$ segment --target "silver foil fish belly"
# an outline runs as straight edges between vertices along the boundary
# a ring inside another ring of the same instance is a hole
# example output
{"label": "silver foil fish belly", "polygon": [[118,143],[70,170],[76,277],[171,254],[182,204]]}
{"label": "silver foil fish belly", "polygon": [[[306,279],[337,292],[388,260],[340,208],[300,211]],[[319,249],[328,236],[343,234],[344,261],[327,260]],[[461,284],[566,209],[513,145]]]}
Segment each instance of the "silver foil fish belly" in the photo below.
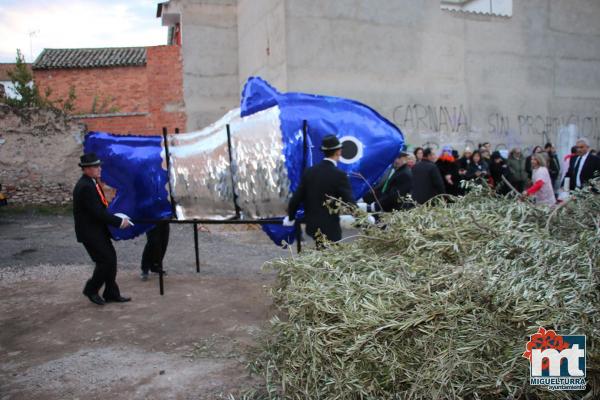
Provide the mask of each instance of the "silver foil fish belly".
{"label": "silver foil fish belly", "polygon": [[[236,215],[236,203],[245,218],[263,218],[283,215],[290,195],[288,174],[286,168],[280,124],[279,107],[272,107],[245,117],[240,117],[240,108],[232,110],[215,123],[197,132],[172,135],[167,136],[170,159],[170,171],[171,191],[178,219],[210,218],[215,219],[225,219]],[[231,145],[231,163],[228,142],[227,125],[229,125]],[[234,194],[238,197],[234,203]]]}

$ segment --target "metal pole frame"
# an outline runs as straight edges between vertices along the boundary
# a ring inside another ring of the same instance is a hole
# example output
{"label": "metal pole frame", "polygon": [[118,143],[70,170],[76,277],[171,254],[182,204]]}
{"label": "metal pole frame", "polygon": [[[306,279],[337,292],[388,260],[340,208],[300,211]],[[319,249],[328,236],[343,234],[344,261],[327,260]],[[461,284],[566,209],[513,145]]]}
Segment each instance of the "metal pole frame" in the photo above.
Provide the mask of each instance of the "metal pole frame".
{"label": "metal pole frame", "polygon": [[[163,219],[137,219],[132,222],[146,224],[160,224],[164,223],[175,224],[192,224],[194,232],[194,246],[195,250],[196,272],[200,273],[199,252],[198,229],[198,224],[209,225],[249,225],[282,224],[282,220],[276,219],[248,220],[221,220],[199,219],[185,220]],[[163,279],[164,271],[161,263],[161,267],[159,271],[159,286],[160,296],[164,295],[164,283]]]}
{"label": "metal pole frame", "polygon": [[[190,220],[165,219],[143,219],[135,220],[136,223],[157,224],[169,223],[170,224],[192,224],[194,232],[194,241],[196,268],[196,272],[200,273],[198,232],[198,224],[205,224],[245,225],[256,224],[260,225],[271,224],[282,224],[281,220],[268,219],[254,220],[240,220],[241,210],[237,202],[238,197],[235,191],[235,182],[233,170],[233,162],[230,127],[228,123],[226,126],[229,158],[232,184],[233,198],[236,214],[236,219],[226,220],[194,219]],[[170,156],[167,137],[167,128],[163,127],[162,133],[165,150],[165,156],[167,171],[169,194],[172,212],[172,216],[176,216],[176,211],[175,201],[172,194],[172,188],[170,176]],[[303,143],[302,174],[306,168],[307,138],[308,125],[307,120],[303,120]],[[298,254],[301,250],[301,240],[302,232],[301,225],[302,221],[296,221],[295,230]],[[159,286],[160,296],[164,295],[164,282],[163,278],[164,272],[162,265],[159,271]],[[175,127],[175,133],[179,133],[179,129]]]}
{"label": "metal pole frame", "polygon": [[[302,176],[306,167],[307,140],[308,124],[307,120],[303,120],[302,132],[303,134],[303,148],[302,163],[302,167],[301,176]],[[295,237],[297,244],[297,253],[300,253],[302,249],[301,241],[302,235],[301,221],[296,221],[295,226]]]}
{"label": "metal pole frame", "polygon": [[235,182],[234,171],[233,160],[232,149],[231,138],[230,125],[227,123],[226,127],[228,150],[230,166],[230,170],[232,186],[233,201],[235,209],[236,219],[239,219],[241,215],[241,209],[238,204],[238,196],[235,189]]}
{"label": "metal pole frame", "polygon": [[[172,218],[176,212],[176,208],[174,199],[172,193],[172,189],[170,171],[170,155],[167,137],[167,127],[163,127],[162,132],[163,142],[165,150],[165,158],[167,170],[168,187],[169,193],[169,197],[171,206]],[[164,270],[161,262],[159,272],[159,291],[161,296],[164,295]],[[178,132],[178,128],[176,128],[176,132]]]}

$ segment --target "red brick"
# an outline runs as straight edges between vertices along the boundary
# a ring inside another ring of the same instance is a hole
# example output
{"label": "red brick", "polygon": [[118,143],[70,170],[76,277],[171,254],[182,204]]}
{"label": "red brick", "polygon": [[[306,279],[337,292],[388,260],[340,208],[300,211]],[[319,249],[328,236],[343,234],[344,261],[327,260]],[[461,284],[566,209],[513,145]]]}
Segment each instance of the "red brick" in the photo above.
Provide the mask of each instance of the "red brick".
{"label": "red brick", "polygon": [[171,132],[177,127],[184,131],[186,124],[185,112],[164,112],[165,105],[171,103],[183,103],[183,85],[181,48],[177,46],[156,46],[147,48],[147,61],[146,66],[51,70],[34,70],[34,79],[42,94],[49,86],[52,90],[50,100],[67,99],[71,84],[75,87],[76,98],[74,114],[91,114],[94,97],[98,96],[97,112],[106,98],[113,98],[108,103],[106,109],[117,107],[119,112],[125,113],[138,112],[149,113],[144,115],[92,118],[81,119],[87,124],[89,131],[104,131],[113,133],[136,134],[160,134],[164,125]]}

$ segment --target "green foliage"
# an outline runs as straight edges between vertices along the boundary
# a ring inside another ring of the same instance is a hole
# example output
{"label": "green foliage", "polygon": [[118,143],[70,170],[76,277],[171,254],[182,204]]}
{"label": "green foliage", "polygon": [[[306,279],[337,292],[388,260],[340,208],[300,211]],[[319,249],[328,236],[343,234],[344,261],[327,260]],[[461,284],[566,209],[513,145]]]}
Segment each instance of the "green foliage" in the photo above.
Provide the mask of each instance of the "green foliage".
{"label": "green foliage", "polygon": [[63,104],[63,111],[68,112],[72,112],[74,109],[74,103],[77,97],[76,98],[75,88],[72,84],[69,89],[68,97],[66,101]]}
{"label": "green foliage", "polygon": [[[62,105],[55,108],[60,108],[63,112],[68,113],[72,113],[74,110],[74,103],[77,97],[74,85],[70,85],[67,99],[58,99],[53,102]],[[51,88],[47,88],[45,95],[48,100],[52,92]]]}
{"label": "green foliage", "polygon": [[24,57],[18,48],[16,59],[16,65],[14,70],[9,72],[8,74],[14,86],[15,90],[18,95],[18,98],[6,98],[2,99],[3,102],[13,107],[20,108],[37,107],[42,108],[48,108],[52,106],[48,100],[40,95],[38,88],[34,85],[32,73],[28,69]]}
{"label": "green foliage", "polygon": [[[66,113],[72,113],[75,109],[75,102],[77,98],[76,89],[74,85],[70,85],[67,99],[60,99],[50,100],[52,93],[52,89],[48,86],[42,96],[33,80],[33,76],[27,67],[24,57],[19,49],[17,49],[16,64],[15,69],[8,73],[15,88],[17,94],[17,98],[0,98],[0,102],[2,102],[16,108],[27,108],[31,107],[59,109]],[[105,96],[102,100],[97,94],[93,99],[90,112],[92,114],[102,114],[119,112],[119,107],[115,105],[111,105],[115,100],[113,96]]]}
{"label": "green foliage", "polygon": [[111,104],[114,100],[114,96],[108,96],[108,95],[103,98],[100,104],[100,99],[97,94],[93,99],[91,108],[90,113],[93,114],[99,114],[114,113],[119,111],[119,108],[116,106],[110,106],[110,102]]}
{"label": "green foliage", "polygon": [[[75,89],[73,85],[70,86],[69,93],[67,100],[58,99],[53,102],[50,99],[53,90],[49,87],[46,88],[43,97],[39,92],[38,88],[33,81],[33,76],[27,67],[24,57],[19,49],[17,51],[15,70],[7,72],[9,76],[17,94],[17,98],[4,98],[0,99],[4,103],[16,108],[27,108],[31,107],[61,109],[65,112],[72,112],[74,108],[74,102],[76,98]],[[54,103],[63,105],[58,108]]]}
{"label": "green foliage", "polygon": [[305,251],[301,255],[275,261],[269,265],[278,272],[278,285],[271,290],[279,315],[272,319],[251,366],[264,378],[265,386],[250,398],[265,399],[410,399],[416,400],[475,399],[582,399],[583,393],[554,391],[528,385],[529,363],[522,357],[528,337],[541,326],[561,334],[587,334],[587,399],[597,399],[600,388],[600,307],[598,292],[600,286],[599,195],[588,189],[575,193],[573,199],[555,208],[539,207],[513,197],[498,197],[483,188],[474,188],[467,196],[447,202],[436,199],[412,210],[384,214],[378,225],[367,225],[352,241],[331,245],[324,251]]}

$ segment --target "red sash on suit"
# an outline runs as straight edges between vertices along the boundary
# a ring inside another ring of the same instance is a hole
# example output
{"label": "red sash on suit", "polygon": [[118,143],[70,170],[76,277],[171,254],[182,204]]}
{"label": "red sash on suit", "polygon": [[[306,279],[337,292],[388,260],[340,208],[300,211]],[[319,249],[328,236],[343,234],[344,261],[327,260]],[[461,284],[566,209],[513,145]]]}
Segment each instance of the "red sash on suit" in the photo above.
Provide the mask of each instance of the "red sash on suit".
{"label": "red sash on suit", "polygon": [[106,199],[102,189],[100,185],[96,182],[96,186],[95,184],[96,190],[100,197],[101,201],[106,208],[108,205],[108,203]]}

